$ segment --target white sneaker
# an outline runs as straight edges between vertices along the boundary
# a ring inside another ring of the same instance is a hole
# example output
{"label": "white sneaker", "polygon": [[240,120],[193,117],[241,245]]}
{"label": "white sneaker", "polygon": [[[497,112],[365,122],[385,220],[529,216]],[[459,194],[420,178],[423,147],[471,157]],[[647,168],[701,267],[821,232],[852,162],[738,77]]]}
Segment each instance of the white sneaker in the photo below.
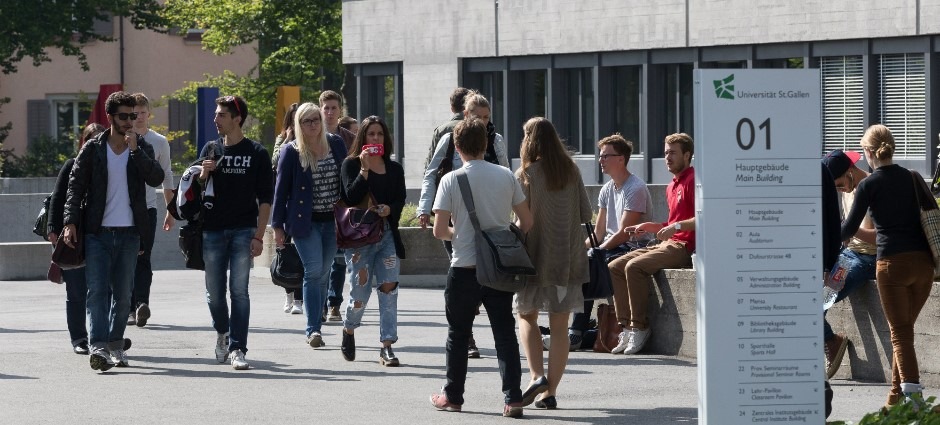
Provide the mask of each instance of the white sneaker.
{"label": "white sneaker", "polygon": [[543,351],[548,351],[550,350],[551,340],[551,336],[549,335],[542,335],[542,341]]}
{"label": "white sneaker", "polygon": [[136,319],[136,315],[135,311],[132,310],[129,314],[129,316],[127,320],[127,325],[136,325],[137,321]]}
{"label": "white sneaker", "polygon": [[232,367],[236,370],[245,370],[249,369],[249,364],[245,358],[245,354],[241,350],[237,349],[231,352],[229,356],[231,359],[231,363]]}
{"label": "white sneaker", "polygon": [[293,293],[286,293],[286,300],[283,308],[285,313],[291,313],[292,307],[293,309],[294,298]]}
{"label": "white sneaker", "polygon": [[112,362],[118,367],[128,367],[129,363],[125,351],[121,349],[111,349],[110,352],[110,358]]}
{"label": "white sneaker", "polygon": [[301,300],[293,300],[290,311],[291,314],[303,314],[303,301]]}
{"label": "white sneaker", "polygon": [[633,329],[629,336],[627,345],[623,353],[627,355],[634,354],[642,350],[652,331],[649,328],[644,330],[637,329]]}
{"label": "white sneaker", "polygon": [[217,342],[215,348],[215,354],[216,358],[219,363],[225,363],[228,354],[229,338],[229,332],[224,334],[218,334],[217,338]]}
{"label": "white sneaker", "polygon": [[612,349],[611,354],[618,354],[623,352],[626,348],[632,332],[632,328],[626,328],[618,335],[618,342],[617,346]]}

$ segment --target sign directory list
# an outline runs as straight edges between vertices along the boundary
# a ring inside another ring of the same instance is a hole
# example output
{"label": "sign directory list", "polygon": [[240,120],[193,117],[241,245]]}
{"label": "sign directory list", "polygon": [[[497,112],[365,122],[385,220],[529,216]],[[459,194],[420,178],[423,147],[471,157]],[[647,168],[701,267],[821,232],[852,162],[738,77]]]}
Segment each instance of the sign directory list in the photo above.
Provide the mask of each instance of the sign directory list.
{"label": "sign directory list", "polygon": [[698,302],[699,420],[704,424],[796,423],[820,424],[825,420],[823,397],[821,211],[821,144],[819,70],[730,70],[708,69],[695,71],[695,150],[697,229],[696,261]]}

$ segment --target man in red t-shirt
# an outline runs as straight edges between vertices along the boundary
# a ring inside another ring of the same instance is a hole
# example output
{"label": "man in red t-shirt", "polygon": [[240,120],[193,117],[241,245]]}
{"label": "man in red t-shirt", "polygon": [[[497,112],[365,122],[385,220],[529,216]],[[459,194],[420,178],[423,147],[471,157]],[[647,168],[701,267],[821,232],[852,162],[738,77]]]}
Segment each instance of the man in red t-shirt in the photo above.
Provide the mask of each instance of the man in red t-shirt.
{"label": "man in red t-shirt", "polygon": [[691,255],[695,249],[694,186],[694,170],[691,166],[693,151],[693,139],[685,133],[676,133],[665,137],[665,157],[667,169],[675,176],[667,188],[667,201],[669,209],[668,221],[664,223],[647,222],[624,228],[625,233],[655,233],[657,238],[663,242],[653,247],[632,251],[609,263],[616,311],[621,327],[618,344],[611,352],[615,353],[634,354],[642,349],[651,334],[647,314],[651,275],[664,268],[686,268],[691,266]]}

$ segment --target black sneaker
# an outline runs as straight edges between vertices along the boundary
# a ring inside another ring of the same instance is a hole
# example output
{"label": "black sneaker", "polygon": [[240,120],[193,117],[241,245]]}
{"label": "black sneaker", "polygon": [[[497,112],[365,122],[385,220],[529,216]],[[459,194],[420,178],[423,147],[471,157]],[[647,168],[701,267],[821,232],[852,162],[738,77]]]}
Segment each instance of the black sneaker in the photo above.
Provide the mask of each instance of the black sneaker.
{"label": "black sneaker", "polygon": [[480,352],[476,345],[475,341],[473,337],[472,336],[469,340],[468,347],[468,358],[480,358]]}
{"label": "black sneaker", "polygon": [[137,307],[136,312],[136,327],[144,327],[149,319],[151,314],[148,304],[142,303]]}
{"label": "black sneaker", "polygon": [[89,352],[89,347],[87,342],[83,341],[78,344],[74,346],[73,347],[73,351],[75,354],[84,355],[88,355],[90,351]]}
{"label": "black sneaker", "polygon": [[127,338],[124,338],[124,341],[123,350],[126,351],[130,349],[132,345],[132,343],[131,339]]}
{"label": "black sneaker", "polygon": [[344,328],[342,332],[343,338],[342,337],[341,350],[342,354],[345,360],[350,361],[355,361],[355,351],[356,351],[354,335],[347,333]]}
{"label": "black sneaker", "polygon": [[380,351],[380,364],[384,366],[394,367],[400,365],[399,359],[395,355],[393,351],[391,346],[387,347],[383,347]]}

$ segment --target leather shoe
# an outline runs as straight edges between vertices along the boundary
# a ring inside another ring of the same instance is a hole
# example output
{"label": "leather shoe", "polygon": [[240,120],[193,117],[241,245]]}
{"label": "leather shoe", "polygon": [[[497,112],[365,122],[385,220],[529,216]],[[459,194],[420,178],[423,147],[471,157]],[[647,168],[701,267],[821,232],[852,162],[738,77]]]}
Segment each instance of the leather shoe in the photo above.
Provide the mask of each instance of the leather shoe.
{"label": "leather shoe", "polygon": [[549,384],[545,376],[542,376],[532,383],[525,391],[522,396],[522,406],[527,406],[533,403],[538,394],[540,394],[548,390]]}
{"label": "leather shoe", "polygon": [[547,396],[535,401],[535,406],[536,408],[552,410],[557,408],[557,401],[555,396]]}
{"label": "leather shoe", "polygon": [[347,333],[344,328],[342,332],[343,338],[342,337],[341,350],[342,354],[345,360],[350,361],[355,361],[355,351],[356,351],[354,335]]}
{"label": "leather shoe", "polygon": [[90,351],[89,352],[89,348],[88,343],[83,341],[73,347],[73,351],[75,354],[84,355],[88,355]]}
{"label": "leather shoe", "polygon": [[400,365],[399,359],[395,355],[393,351],[391,346],[383,347],[380,352],[380,364],[384,366],[394,367]]}

